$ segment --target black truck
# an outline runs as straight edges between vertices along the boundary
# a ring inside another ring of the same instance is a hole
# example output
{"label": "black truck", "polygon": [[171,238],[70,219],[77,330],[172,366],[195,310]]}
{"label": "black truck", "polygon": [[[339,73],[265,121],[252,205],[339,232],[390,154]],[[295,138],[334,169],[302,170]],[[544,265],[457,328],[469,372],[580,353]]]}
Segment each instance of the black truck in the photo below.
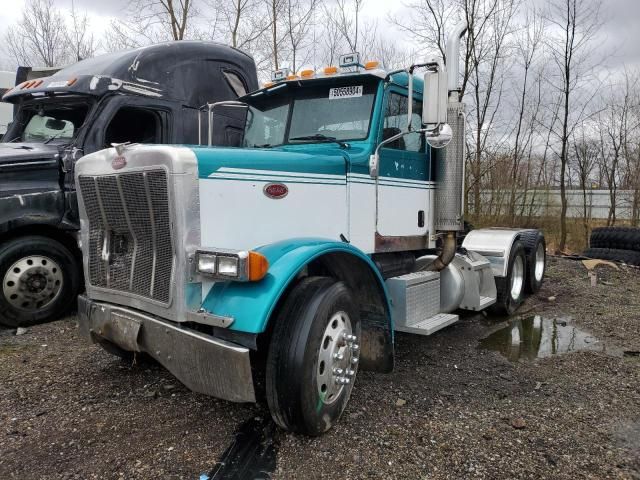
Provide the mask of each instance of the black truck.
{"label": "black truck", "polygon": [[177,41],[108,54],[79,62],[48,77],[23,82],[4,94],[2,101],[14,104],[15,116],[0,144],[0,325],[12,327],[53,320],[75,304],[75,298],[83,283],[81,256],[77,239],[79,224],[73,172],[75,161],[84,155],[119,143],[198,144],[200,135],[199,110],[208,103],[234,99],[258,87],[256,67],[252,58],[239,50],[213,42]]}

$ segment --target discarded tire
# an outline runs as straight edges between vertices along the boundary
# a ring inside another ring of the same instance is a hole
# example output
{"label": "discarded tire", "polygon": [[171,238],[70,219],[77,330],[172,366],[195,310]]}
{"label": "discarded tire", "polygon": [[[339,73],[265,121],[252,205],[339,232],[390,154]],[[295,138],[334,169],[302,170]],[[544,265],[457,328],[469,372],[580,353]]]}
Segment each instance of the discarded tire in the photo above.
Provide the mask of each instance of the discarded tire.
{"label": "discarded tire", "polygon": [[590,239],[590,247],[600,249],[619,249],[640,252],[640,228],[626,227],[601,227],[593,230]]}
{"label": "discarded tire", "polygon": [[588,248],[583,254],[583,256],[591,258],[609,260],[622,262],[628,265],[640,266],[640,251],[622,249],[604,248]]}

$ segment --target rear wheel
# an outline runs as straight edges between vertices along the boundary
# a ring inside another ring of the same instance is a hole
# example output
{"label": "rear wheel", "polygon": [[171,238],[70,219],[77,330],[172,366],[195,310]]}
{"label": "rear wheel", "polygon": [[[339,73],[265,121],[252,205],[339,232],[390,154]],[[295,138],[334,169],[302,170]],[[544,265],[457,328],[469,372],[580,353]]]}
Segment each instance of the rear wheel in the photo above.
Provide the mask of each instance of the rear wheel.
{"label": "rear wheel", "polygon": [[347,405],[354,383],[358,365],[359,351],[360,322],[357,308],[348,289],[344,283],[325,277],[309,277],[301,281],[290,293],[277,317],[269,349],[266,372],[266,386],[267,402],[274,420],[282,429],[313,436],[319,435],[330,429],[339,418]]}
{"label": "rear wheel", "polygon": [[0,324],[10,327],[23,326],[55,319],[70,308],[79,289],[80,279],[78,262],[68,248],[53,239],[41,236],[29,236],[10,240],[0,248],[0,281],[2,282],[0,290]]}
{"label": "rear wheel", "polygon": [[491,312],[501,315],[512,315],[523,302],[526,278],[526,259],[525,250],[522,242],[518,240],[513,244],[509,258],[509,262],[506,276],[494,279],[496,283],[497,297],[496,303],[491,308]]}
{"label": "rear wheel", "polygon": [[533,294],[538,292],[542,285],[546,268],[546,244],[543,233],[538,230],[530,230],[523,233],[521,237],[525,249],[526,261],[526,271],[525,292]]}

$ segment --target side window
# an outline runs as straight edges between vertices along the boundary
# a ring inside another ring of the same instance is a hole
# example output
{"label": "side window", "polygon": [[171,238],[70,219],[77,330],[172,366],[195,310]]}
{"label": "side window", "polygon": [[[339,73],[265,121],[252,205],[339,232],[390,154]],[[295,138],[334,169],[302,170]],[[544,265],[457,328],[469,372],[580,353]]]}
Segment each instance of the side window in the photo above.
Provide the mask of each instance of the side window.
{"label": "side window", "polygon": [[[383,129],[383,141],[397,134],[406,129],[408,104],[407,97],[393,92],[388,95],[387,107],[386,105]],[[389,148],[414,152],[425,153],[425,144],[423,135],[416,133],[411,133],[400,138],[386,145],[385,148]],[[412,128],[418,130],[422,127],[421,121],[422,111],[422,106],[421,102],[417,100],[413,100],[412,121]]]}
{"label": "side window", "polygon": [[109,146],[113,143],[125,143],[123,142],[156,144],[163,143],[168,139],[163,138],[165,129],[163,127],[163,119],[167,119],[167,113],[150,109],[126,106],[119,109],[108,125],[105,133],[104,146]]}
{"label": "side window", "polygon": [[243,96],[247,93],[247,89],[243,80],[238,74],[232,71],[228,70],[224,70],[223,74],[227,82],[230,86],[234,93],[239,97]]}

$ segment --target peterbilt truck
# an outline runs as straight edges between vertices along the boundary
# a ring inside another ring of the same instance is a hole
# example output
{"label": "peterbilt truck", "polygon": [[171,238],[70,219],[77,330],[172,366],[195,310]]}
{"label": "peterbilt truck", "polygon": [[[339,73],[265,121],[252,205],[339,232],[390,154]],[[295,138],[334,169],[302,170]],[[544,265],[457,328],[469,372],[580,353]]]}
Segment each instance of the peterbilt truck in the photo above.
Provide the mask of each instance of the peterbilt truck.
{"label": "peterbilt truck", "polygon": [[170,42],[108,54],[84,60],[55,72],[18,70],[18,76],[25,79],[3,94],[3,102],[14,108],[14,117],[0,145],[0,325],[12,327],[55,319],[77,303],[76,294],[82,287],[81,253],[77,242],[79,222],[73,171],[75,162],[82,156],[125,141],[160,144],[197,143],[200,134],[198,121],[199,109],[208,102],[235,99],[258,87],[255,63],[249,55],[227,46],[211,42]]}
{"label": "peterbilt truck", "polygon": [[479,311],[490,308],[505,314],[513,313],[528,292],[537,292],[544,278],[545,239],[539,230],[505,229],[474,229],[457,242],[463,231],[464,107],[459,98],[457,52],[465,26],[451,34],[447,66],[438,58],[397,71],[383,71],[376,62],[361,63],[357,53],[342,56],[339,64],[319,71],[275,72],[272,83],[235,101],[209,105],[209,146],[176,147],[123,145],[84,157],[77,164],[76,179],[79,189],[82,246],[87,292],[79,298],[79,323],[84,336],[123,358],[142,353],[152,356],[191,390],[237,402],[265,400],[276,423],[284,429],[316,436],[330,429],[345,409],[360,369],[389,373],[393,368],[395,331],[429,335],[459,320],[460,310]]}

